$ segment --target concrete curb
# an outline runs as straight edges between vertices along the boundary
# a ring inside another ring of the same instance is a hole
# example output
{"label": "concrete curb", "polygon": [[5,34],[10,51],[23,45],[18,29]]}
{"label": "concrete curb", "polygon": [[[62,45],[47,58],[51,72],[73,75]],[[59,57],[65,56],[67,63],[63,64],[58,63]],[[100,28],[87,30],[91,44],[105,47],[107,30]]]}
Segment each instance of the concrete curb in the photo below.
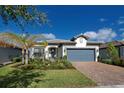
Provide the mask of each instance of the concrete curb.
{"label": "concrete curb", "polygon": [[124,88],[124,85],[108,85],[106,86],[98,86],[95,88]]}

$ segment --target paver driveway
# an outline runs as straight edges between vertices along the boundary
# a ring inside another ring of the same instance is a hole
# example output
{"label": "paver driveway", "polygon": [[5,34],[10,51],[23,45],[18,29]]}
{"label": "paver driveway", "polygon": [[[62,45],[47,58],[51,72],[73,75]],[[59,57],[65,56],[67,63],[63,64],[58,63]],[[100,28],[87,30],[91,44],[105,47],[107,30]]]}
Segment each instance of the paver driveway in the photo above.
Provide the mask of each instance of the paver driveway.
{"label": "paver driveway", "polygon": [[103,86],[106,85],[124,85],[124,68],[116,66],[105,64],[97,62],[72,62],[73,66],[78,70],[93,80],[99,85]]}

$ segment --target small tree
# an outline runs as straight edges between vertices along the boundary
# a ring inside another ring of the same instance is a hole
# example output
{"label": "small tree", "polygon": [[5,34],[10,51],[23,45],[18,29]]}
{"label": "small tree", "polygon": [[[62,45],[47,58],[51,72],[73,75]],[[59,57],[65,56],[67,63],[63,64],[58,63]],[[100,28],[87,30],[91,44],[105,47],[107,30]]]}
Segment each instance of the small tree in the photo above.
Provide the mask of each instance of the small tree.
{"label": "small tree", "polygon": [[107,53],[108,51],[109,56],[111,59],[113,63],[113,64],[118,65],[120,64],[120,60],[118,51],[114,45],[112,44],[114,43],[109,43],[107,49]]}

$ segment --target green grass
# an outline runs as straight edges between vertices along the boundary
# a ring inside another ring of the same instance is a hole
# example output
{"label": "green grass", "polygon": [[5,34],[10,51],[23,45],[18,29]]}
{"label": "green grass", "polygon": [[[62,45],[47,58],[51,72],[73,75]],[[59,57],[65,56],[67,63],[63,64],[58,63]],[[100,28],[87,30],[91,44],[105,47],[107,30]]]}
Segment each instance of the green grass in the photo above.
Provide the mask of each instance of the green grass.
{"label": "green grass", "polygon": [[18,69],[14,67],[13,68],[13,64],[9,65],[8,65],[0,68],[0,87],[27,87],[36,88],[34,87],[39,88],[53,88],[57,87],[58,89],[58,87],[62,88],[67,87],[93,87],[97,84],[96,83],[89,79],[85,76],[79,72],[75,69],[71,69],[57,70],[37,70],[39,69],[27,70]]}

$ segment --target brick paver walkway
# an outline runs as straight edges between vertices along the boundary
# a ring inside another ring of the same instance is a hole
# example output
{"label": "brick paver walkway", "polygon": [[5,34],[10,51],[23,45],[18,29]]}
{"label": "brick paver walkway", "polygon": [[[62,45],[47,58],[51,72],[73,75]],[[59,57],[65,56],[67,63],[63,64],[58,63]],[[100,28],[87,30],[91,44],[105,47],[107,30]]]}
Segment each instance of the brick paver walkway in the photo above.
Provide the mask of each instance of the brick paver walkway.
{"label": "brick paver walkway", "polygon": [[110,65],[97,62],[72,62],[73,66],[82,73],[84,74],[93,80],[99,85],[103,86],[108,85],[124,85],[124,68],[117,66]]}

